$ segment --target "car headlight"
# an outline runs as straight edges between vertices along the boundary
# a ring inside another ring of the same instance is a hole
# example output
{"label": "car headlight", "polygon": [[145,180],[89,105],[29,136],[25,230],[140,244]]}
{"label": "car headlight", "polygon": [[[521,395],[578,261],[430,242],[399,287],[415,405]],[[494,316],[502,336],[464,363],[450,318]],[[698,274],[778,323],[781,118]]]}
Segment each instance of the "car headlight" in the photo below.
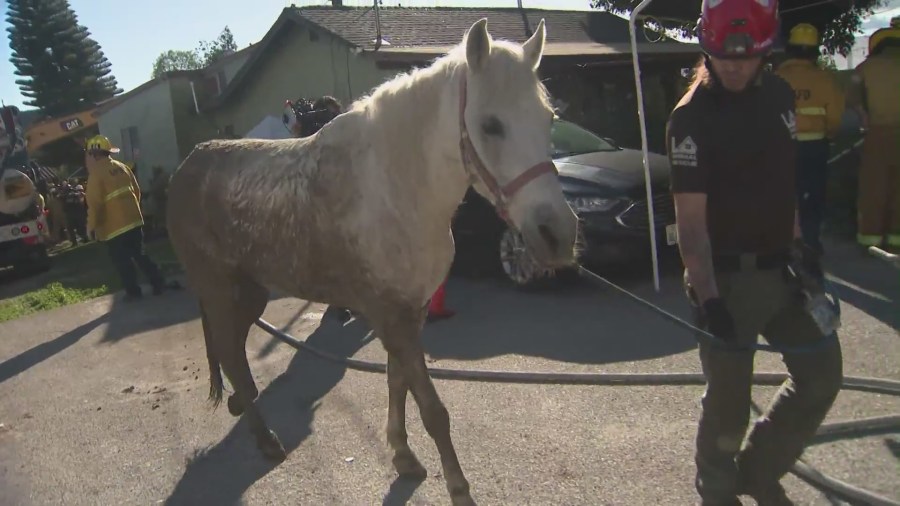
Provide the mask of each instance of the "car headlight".
{"label": "car headlight", "polygon": [[620,201],[617,199],[613,199],[598,197],[588,197],[580,196],[578,197],[566,195],[566,199],[569,205],[575,213],[587,212],[606,211],[611,209]]}

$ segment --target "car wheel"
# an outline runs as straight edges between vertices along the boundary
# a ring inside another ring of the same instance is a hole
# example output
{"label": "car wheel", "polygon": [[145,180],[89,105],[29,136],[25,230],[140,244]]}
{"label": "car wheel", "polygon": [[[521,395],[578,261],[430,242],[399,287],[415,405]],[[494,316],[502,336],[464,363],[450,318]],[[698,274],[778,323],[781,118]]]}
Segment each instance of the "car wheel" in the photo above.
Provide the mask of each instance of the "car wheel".
{"label": "car wheel", "polygon": [[529,252],[522,236],[518,231],[506,227],[501,234],[499,241],[499,254],[501,267],[505,277],[517,287],[532,287],[553,276],[555,272],[551,269],[545,269],[538,264]]}

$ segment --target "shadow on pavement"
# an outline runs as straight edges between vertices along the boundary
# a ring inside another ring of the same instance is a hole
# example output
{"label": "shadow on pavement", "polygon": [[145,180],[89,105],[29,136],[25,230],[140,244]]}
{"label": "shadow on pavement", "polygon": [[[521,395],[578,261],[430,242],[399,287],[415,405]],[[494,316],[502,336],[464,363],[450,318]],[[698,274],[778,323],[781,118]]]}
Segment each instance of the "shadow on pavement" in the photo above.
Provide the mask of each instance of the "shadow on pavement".
{"label": "shadow on pavement", "polygon": [[900,438],[893,439],[891,438],[885,438],[884,443],[893,456],[900,462]]}
{"label": "shadow on pavement", "polygon": [[[152,295],[149,285],[143,285],[144,295],[142,299],[134,302],[123,302],[124,291],[115,294],[108,314],[108,325],[100,342],[104,344],[114,344],[126,338],[139,334],[172,326],[199,318],[199,307],[197,299],[187,287],[177,290],[168,290],[159,296]],[[270,297],[270,303],[285,297],[279,295]],[[297,319],[302,315],[302,310],[296,317]],[[184,280],[178,280],[183,284]]]}
{"label": "shadow on pavement", "polygon": [[195,298],[187,290],[167,291],[158,297],[150,294],[149,287],[143,286],[145,294],[141,300],[130,302],[123,302],[124,291],[115,294],[107,316],[108,324],[100,343],[105,344],[114,344],[125,338],[139,334],[175,325],[199,318],[198,306]]}
{"label": "shadow on pavement", "polygon": [[857,308],[894,329],[900,328],[900,271],[889,264],[868,254],[862,247],[843,242],[839,244],[826,245],[825,269],[831,277],[839,298],[844,302]]}
{"label": "shadow on pavement", "polygon": [[[598,363],[656,357],[687,350],[694,346],[693,339],[664,320],[655,320],[632,302],[619,296],[590,287],[578,286],[567,290],[525,295],[491,281],[476,282],[451,278],[448,287],[452,305],[459,313],[454,319],[426,326],[424,337],[428,352],[433,356],[453,356],[473,359],[497,354],[524,353],[574,362]],[[239,504],[244,493],[276,466],[261,457],[245,421],[242,417],[221,441],[194,456],[188,463],[183,475],[166,501],[168,505],[194,504],[200,501],[211,504]],[[261,392],[257,403],[270,428],[275,431],[289,454],[309,436],[318,402],[342,380],[347,369],[303,352],[293,356],[286,370]],[[307,344],[339,356],[352,357],[368,343],[369,328],[362,318],[343,327],[336,309],[329,308],[317,329],[305,339]],[[406,504],[421,483],[397,477],[383,499],[384,506]],[[640,270],[623,277],[641,276],[631,281],[646,285],[650,275]],[[655,300],[661,297],[653,293],[652,283],[643,295]],[[262,350],[263,355],[270,351],[271,343],[267,343]],[[229,416],[222,408],[214,416]],[[636,319],[647,324],[632,325]],[[677,286],[669,277],[668,286]],[[670,300],[674,294],[663,294]]]}
{"label": "shadow on pavement", "polygon": [[[696,342],[688,331],[608,286],[580,280],[574,285],[546,291],[520,291],[501,281],[452,279],[447,284],[447,306],[458,313],[453,318],[426,326],[423,335],[425,347],[431,358],[473,360],[510,354],[540,357],[557,361],[586,364],[598,364],[651,359],[680,353],[695,348]],[[637,293],[642,298],[689,322],[689,308],[681,287],[681,271],[675,265],[667,265],[660,273],[660,294],[653,290],[651,270],[643,268],[598,273],[624,289]]]}
{"label": "shadow on pavement", "polygon": [[109,320],[110,314],[107,313],[98,317],[91,321],[81,325],[54,339],[42,343],[18,355],[0,363],[0,383],[5,381],[17,375],[65,350],[76,343],[96,328]]}
{"label": "shadow on pavement", "polygon": [[[261,456],[243,416],[221,442],[201,452],[188,463],[184,474],[165,503],[169,505],[218,504],[239,504],[245,491],[275,467]],[[296,353],[286,370],[262,391],[257,401],[262,414],[270,429],[276,432],[289,455],[312,433],[311,428],[318,402],[343,378],[346,368],[331,363],[305,353]],[[317,330],[308,336],[306,343],[342,356],[351,356],[368,343],[365,337],[368,332],[366,325],[357,320],[344,327],[334,316],[335,310],[328,310]],[[213,416],[229,416],[223,404]]]}

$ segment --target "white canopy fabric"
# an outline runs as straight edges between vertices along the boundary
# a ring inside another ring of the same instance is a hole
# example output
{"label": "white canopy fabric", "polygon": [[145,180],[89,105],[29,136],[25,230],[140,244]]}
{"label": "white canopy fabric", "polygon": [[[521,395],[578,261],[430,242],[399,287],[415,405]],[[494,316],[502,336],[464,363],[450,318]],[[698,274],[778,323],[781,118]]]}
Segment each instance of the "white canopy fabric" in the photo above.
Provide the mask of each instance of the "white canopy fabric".
{"label": "white canopy fabric", "polygon": [[292,137],[280,118],[270,115],[268,115],[244,136],[245,138],[266,139],[282,139]]}

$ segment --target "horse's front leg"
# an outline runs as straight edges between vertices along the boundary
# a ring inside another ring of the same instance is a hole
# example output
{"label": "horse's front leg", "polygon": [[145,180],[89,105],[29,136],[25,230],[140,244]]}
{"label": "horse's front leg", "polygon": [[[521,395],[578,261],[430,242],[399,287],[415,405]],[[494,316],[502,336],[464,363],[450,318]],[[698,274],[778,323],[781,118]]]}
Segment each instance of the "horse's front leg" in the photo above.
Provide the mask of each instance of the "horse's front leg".
{"label": "horse's front leg", "polygon": [[[476,504],[470,494],[470,486],[463,473],[450,435],[450,422],[448,412],[441,400],[427,372],[420,335],[425,316],[424,307],[422,311],[400,311],[393,318],[389,317],[378,327],[383,330],[379,333],[393,365],[394,376],[401,376],[408,386],[418,406],[425,429],[434,441],[441,458],[443,473],[453,506],[471,506]],[[389,402],[395,411],[399,409],[401,396],[394,396],[395,400]],[[402,439],[405,444],[405,433]]]}
{"label": "horse's front leg", "polygon": [[394,451],[393,464],[399,475],[403,477],[424,480],[427,476],[427,472],[412,451],[408,444],[405,424],[406,416],[406,403],[408,388],[406,381],[398,365],[397,359],[389,354],[387,365],[387,375],[389,391],[387,427],[386,431],[388,441]]}

